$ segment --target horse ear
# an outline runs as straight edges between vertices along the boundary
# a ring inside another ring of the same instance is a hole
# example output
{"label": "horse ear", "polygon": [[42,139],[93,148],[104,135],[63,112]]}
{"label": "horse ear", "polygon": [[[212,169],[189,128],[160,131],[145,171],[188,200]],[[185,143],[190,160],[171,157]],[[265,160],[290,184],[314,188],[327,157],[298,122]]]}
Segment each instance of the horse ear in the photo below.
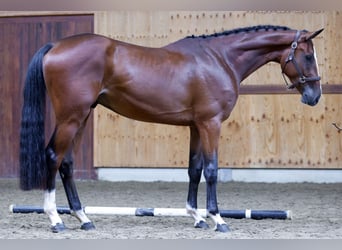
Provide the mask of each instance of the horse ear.
{"label": "horse ear", "polygon": [[308,33],[306,37],[305,38],[306,41],[310,40],[314,38],[321,33],[324,29],[324,28],[321,29],[311,33]]}

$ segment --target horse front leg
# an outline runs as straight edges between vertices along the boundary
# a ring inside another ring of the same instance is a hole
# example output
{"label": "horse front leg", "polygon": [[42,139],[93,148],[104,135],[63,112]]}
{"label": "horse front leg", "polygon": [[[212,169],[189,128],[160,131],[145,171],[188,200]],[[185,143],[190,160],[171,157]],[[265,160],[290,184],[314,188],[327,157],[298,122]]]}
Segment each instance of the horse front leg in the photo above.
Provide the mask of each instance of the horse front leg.
{"label": "horse front leg", "polygon": [[207,213],[212,220],[214,221],[215,225],[215,230],[221,232],[228,232],[229,228],[220,215],[217,203],[217,187],[218,165],[218,145],[220,133],[221,126],[221,122],[219,118],[211,118],[211,120],[199,122],[197,125],[201,141],[203,153],[204,170],[203,171],[206,182],[207,200]]}
{"label": "horse front leg", "polygon": [[63,184],[70,208],[72,212],[71,214],[77,218],[81,223],[81,229],[84,230],[88,230],[95,229],[94,225],[88,218],[85,214],[82,207],[78,194],[75,183],[73,177],[73,160],[71,154],[72,153],[68,153],[67,157],[63,159],[62,163],[59,169],[60,174]]}
{"label": "horse front leg", "polygon": [[217,152],[216,152],[211,156],[213,157],[205,157],[204,175],[206,180],[207,194],[207,212],[210,218],[214,221],[215,225],[215,231],[223,232],[227,232],[229,231],[229,227],[221,217],[219,211],[217,203],[217,183],[218,167]]}
{"label": "horse front leg", "polygon": [[197,200],[198,188],[200,181],[202,173],[203,165],[203,157],[201,149],[201,145],[199,136],[197,128],[191,126],[190,131],[190,142],[189,165],[188,171],[189,179],[189,186],[187,202],[186,207],[187,213],[192,216],[195,220],[195,225],[194,223],[195,228],[202,228],[206,229],[210,227],[208,225],[205,219],[198,213],[197,206]]}

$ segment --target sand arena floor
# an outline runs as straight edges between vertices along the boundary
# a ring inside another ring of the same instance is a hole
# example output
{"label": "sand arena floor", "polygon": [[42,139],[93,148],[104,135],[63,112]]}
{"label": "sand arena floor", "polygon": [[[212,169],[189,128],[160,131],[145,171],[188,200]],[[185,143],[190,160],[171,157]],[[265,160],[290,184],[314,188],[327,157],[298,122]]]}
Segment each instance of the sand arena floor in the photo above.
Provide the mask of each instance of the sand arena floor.
{"label": "sand arena floor", "polygon": [[[193,219],[189,217],[147,217],[108,215],[88,215],[95,224],[96,230],[86,232],[79,229],[79,221],[70,215],[61,215],[67,228],[65,232],[56,234],[50,231],[50,222],[45,214],[11,214],[8,209],[10,204],[31,205],[42,205],[43,201],[42,191],[37,190],[25,192],[18,189],[18,179],[0,179],[0,238],[7,239],[146,239],[275,239],[342,238],[342,201],[341,197],[342,189],[342,184],[313,184],[309,183],[293,184],[237,183],[238,182],[219,183],[218,188],[219,209],[246,209],[291,210],[293,214],[293,220],[274,220],[270,219],[258,220],[224,218],[231,228],[231,233],[219,233],[213,231],[213,224],[211,220],[207,220],[212,229],[208,230],[198,229],[193,228]],[[151,183],[131,182],[77,181],[77,185],[83,206],[111,206],[184,208],[187,194],[188,183],[175,183],[157,182]],[[68,204],[60,181],[57,181],[57,206],[63,206]],[[200,209],[205,207],[205,184],[201,182],[198,201]]]}

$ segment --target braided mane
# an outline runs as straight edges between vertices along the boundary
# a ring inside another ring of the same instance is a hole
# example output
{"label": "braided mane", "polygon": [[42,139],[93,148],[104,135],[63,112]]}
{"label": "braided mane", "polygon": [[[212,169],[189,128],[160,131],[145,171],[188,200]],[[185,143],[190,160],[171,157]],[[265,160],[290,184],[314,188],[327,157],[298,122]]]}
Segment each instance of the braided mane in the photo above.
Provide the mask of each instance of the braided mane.
{"label": "braided mane", "polygon": [[236,34],[246,32],[257,32],[262,30],[264,31],[268,31],[287,30],[291,30],[291,29],[285,26],[264,25],[257,25],[259,26],[254,26],[239,28],[225,31],[208,35],[203,35],[197,36],[193,35],[185,37],[187,38],[206,38],[223,36],[227,36],[232,34]]}

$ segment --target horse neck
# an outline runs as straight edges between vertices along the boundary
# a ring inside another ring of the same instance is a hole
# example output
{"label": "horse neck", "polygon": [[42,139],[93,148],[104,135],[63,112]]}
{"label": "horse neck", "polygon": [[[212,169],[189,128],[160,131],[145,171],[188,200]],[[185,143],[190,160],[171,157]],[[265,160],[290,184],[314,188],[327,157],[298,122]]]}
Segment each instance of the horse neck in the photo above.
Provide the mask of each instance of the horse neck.
{"label": "horse neck", "polygon": [[280,63],[280,61],[285,51],[289,49],[290,45],[294,38],[296,31],[276,31],[243,33],[238,39],[227,41],[227,46],[223,46],[224,54],[227,58],[229,67],[235,72],[237,80],[241,82],[243,80],[260,67],[272,61]]}

